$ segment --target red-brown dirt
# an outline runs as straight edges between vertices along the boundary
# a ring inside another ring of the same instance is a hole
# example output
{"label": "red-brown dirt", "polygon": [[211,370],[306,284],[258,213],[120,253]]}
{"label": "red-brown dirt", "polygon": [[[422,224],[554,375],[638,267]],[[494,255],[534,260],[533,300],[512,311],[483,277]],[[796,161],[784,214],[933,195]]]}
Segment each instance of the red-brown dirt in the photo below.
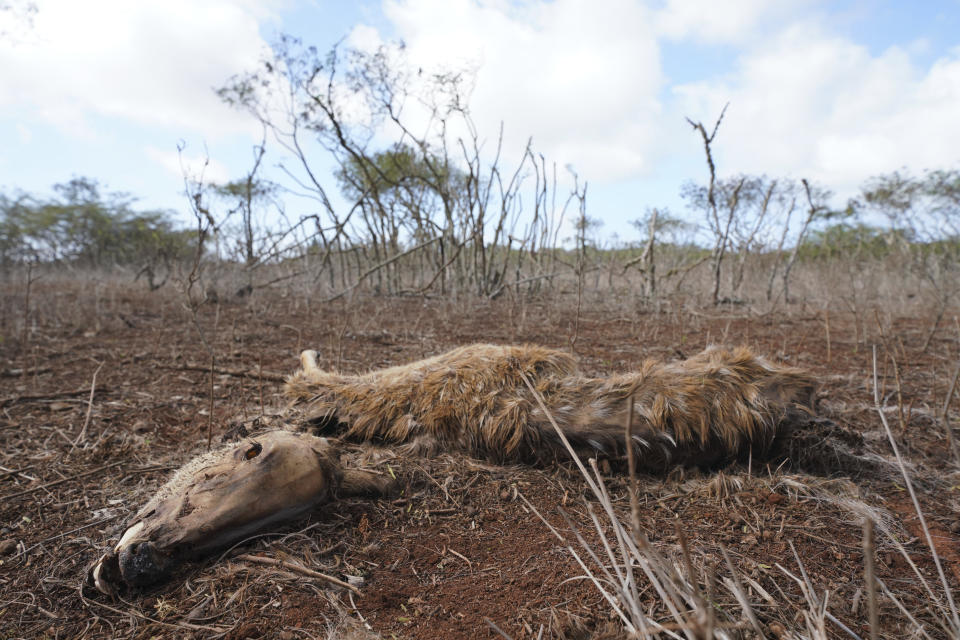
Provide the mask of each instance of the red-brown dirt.
{"label": "red-brown dirt", "polygon": [[[960,350],[956,328],[940,328],[925,351],[921,349],[932,321],[919,311],[897,315],[881,310],[856,333],[850,316],[830,313],[830,354],[821,310],[805,306],[763,315],[745,310],[690,310],[674,304],[655,314],[633,302],[589,298],[577,322],[575,306],[552,300],[529,302],[360,297],[325,305],[267,290],[245,300],[201,307],[198,322],[216,355],[216,375],[191,317],[174,291],[153,293],[110,283],[36,283],[25,332],[23,291],[12,285],[3,291],[0,367],[0,638],[321,637],[370,629],[385,638],[498,638],[488,619],[511,637],[616,637],[622,625],[566,547],[577,546],[566,517],[600,553],[603,549],[584,502],[590,492],[573,466],[502,467],[456,455],[390,461],[405,489],[397,498],[343,501],[222,556],[185,567],[167,584],[114,601],[80,589],[85,569],[122,530],[124,522],[174,468],[206,448],[208,428],[216,444],[231,422],[280,406],[276,375],[293,371],[301,348],[317,348],[324,366],[360,371],[419,359],[468,342],[528,342],[575,350],[585,371],[594,375],[629,370],[646,357],[673,358],[690,355],[710,344],[743,344],[767,356],[810,369],[822,379],[822,414],[853,434],[862,434],[867,450],[890,457],[890,449],[873,406],[871,344],[878,344],[880,385],[888,419],[917,480],[917,491],[951,585],[960,585],[958,477],[937,418]],[[690,546],[698,582],[712,565],[720,579],[729,575],[720,547],[726,550],[740,575],[762,588],[746,588],[767,636],[776,638],[788,625],[801,630],[807,605],[800,586],[784,572],[806,576],[837,621],[867,637],[860,518],[828,495],[854,497],[893,516],[888,524],[938,598],[943,594],[930,553],[897,469],[848,481],[755,462],[712,473],[689,471],[641,479],[641,526],[657,550],[676,558],[681,534]],[[877,532],[878,575],[932,637],[946,637],[926,589],[888,538]],[[288,570],[257,565],[235,558],[242,553],[285,559],[361,585],[356,596]],[[880,598],[882,637],[906,637],[912,625],[890,599]],[[621,516],[628,518],[627,479],[615,469],[607,475],[608,488]],[[729,592],[717,598],[743,636],[750,638]],[[524,498],[568,539],[563,543],[532,513]],[[654,591],[640,590],[645,610],[659,607]],[[840,637],[840,628],[827,621],[829,637]]]}

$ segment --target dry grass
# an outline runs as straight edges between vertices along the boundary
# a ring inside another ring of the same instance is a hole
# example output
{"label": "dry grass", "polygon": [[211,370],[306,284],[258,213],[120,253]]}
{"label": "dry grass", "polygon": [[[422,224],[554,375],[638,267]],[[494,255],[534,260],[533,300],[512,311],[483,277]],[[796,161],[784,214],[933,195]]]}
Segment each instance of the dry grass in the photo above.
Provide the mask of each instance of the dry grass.
{"label": "dry grass", "polygon": [[[953,638],[957,627],[947,588],[957,589],[958,478],[941,419],[956,424],[956,410],[942,410],[960,352],[952,323],[942,325],[927,352],[921,350],[932,320],[919,300],[901,296],[878,308],[878,323],[865,286],[856,311],[830,305],[830,359],[821,298],[768,314],[764,308],[696,309],[692,299],[665,301],[659,312],[627,297],[615,303],[585,291],[576,347],[587,372],[627,371],[645,357],[677,358],[718,342],[737,344],[814,371],[823,384],[822,413],[837,423],[853,454],[883,458],[884,466],[841,477],[749,461],[719,473],[679,472],[669,477],[639,477],[633,495],[628,477],[598,466],[500,467],[458,456],[398,460],[385,451],[364,464],[390,464],[408,489],[396,500],[346,502],[274,534],[256,538],[221,558],[184,568],[167,586],[112,602],[79,593],[83,571],[171,469],[205,447],[210,401],[210,372],[177,296],[165,291],[150,295],[115,280],[79,280],[43,274],[32,283],[30,309],[24,314],[22,280],[0,289],[4,340],[0,345],[0,541],[13,540],[15,551],[0,558],[0,635],[7,637],[323,637],[364,633],[413,638],[501,637],[482,621],[485,616],[512,638],[622,637],[625,629],[653,637],[758,637],[827,637],[871,637],[870,604],[875,597],[880,638]],[[252,420],[278,402],[274,375],[293,370],[300,348],[316,347],[326,364],[354,372],[417,359],[478,339],[564,346],[575,329],[571,298],[521,299],[509,292],[492,302],[367,298],[336,301],[321,314],[301,291],[278,289],[268,295],[204,306],[199,317],[217,353],[212,419],[218,437],[235,418]],[[876,523],[873,549],[876,591],[864,580],[864,518]],[[360,596],[296,571],[294,565],[356,583]],[[886,344],[898,360],[901,406],[893,366],[881,349],[874,381],[869,344]],[[242,554],[278,559],[291,566],[268,566],[237,559]],[[925,514],[921,527],[904,474]],[[642,535],[636,535],[630,495],[635,496]],[[939,572],[927,539],[940,556]]]}

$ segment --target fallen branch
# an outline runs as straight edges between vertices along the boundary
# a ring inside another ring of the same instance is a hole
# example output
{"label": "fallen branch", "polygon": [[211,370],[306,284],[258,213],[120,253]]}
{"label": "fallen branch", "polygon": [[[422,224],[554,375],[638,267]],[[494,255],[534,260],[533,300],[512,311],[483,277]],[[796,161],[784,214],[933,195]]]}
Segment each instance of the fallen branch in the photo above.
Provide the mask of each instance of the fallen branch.
{"label": "fallen branch", "polygon": [[[213,372],[217,374],[245,378],[260,378],[277,382],[285,382],[288,376],[280,373],[265,371],[261,372],[220,367],[212,367]],[[211,366],[187,363],[183,365],[159,365],[158,368],[170,370],[189,371],[197,371],[208,373],[211,371]]]}
{"label": "fallen branch", "polygon": [[0,472],[2,472],[2,479],[16,475],[20,475],[31,481],[37,479],[24,473],[22,473],[39,465],[36,464],[32,464],[18,469],[9,469],[0,465]]}
{"label": "fallen branch", "polygon": [[955,464],[960,468],[960,452],[954,439],[949,417],[949,409],[960,375],[960,363],[959,361],[956,370],[954,374],[944,402],[940,417],[950,450],[954,457]]}
{"label": "fallen branch", "polygon": [[11,560],[15,560],[21,556],[25,556],[38,547],[46,543],[57,539],[61,539],[70,534],[79,532],[85,529],[100,525],[116,519],[121,516],[118,513],[117,515],[109,516],[75,528],[68,531],[64,531],[44,539],[36,543],[30,547],[26,548],[11,558]]}
{"label": "fallen branch", "polygon": [[[85,388],[74,391],[70,391],[41,394],[25,394],[17,396],[8,397],[0,400],[0,406],[7,406],[18,402],[54,400],[84,395],[89,394],[89,388]],[[101,388],[101,392],[107,392],[108,388]]]}
{"label": "fallen branch", "polygon": [[93,373],[87,410],[82,428],[77,438],[72,444],[71,451],[81,442],[85,440],[92,413],[93,403],[95,393],[97,376],[102,367],[105,362],[101,362]]}
{"label": "fallen branch", "polygon": [[270,566],[281,567],[302,575],[326,581],[330,583],[351,591],[359,595],[361,593],[358,588],[350,584],[332,576],[315,571],[298,564],[278,559],[248,554],[240,554],[233,559],[245,561],[266,566]]}
{"label": "fallen branch", "polygon": [[50,482],[5,496],[0,498],[0,504],[8,500],[35,492],[44,489],[87,476],[125,463],[125,461],[120,460],[83,473]]}
{"label": "fallen branch", "polygon": [[38,367],[40,368],[22,369],[11,369],[0,371],[0,377],[5,378],[20,377],[28,375],[39,375],[52,371],[52,367]]}

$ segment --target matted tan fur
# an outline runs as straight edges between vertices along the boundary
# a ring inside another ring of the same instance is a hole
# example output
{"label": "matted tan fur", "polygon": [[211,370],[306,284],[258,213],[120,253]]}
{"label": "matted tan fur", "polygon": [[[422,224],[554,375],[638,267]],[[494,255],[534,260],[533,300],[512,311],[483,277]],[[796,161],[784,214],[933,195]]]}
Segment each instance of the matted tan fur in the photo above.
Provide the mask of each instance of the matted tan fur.
{"label": "matted tan fur", "polygon": [[[635,397],[634,442],[641,467],[658,471],[675,464],[708,464],[722,461],[748,450],[763,453],[782,429],[813,406],[814,386],[810,376],[796,369],[773,365],[743,349],[711,348],[681,363],[644,362],[636,372],[595,379],[579,374],[573,359],[563,352],[532,346],[472,345],[412,364],[352,376],[320,370],[313,351],[301,353],[301,369],[288,379],[285,390],[293,402],[282,419],[287,426],[338,430],[343,436],[364,441],[380,441],[415,449],[461,451],[500,460],[549,458],[566,453],[547,413],[573,446],[613,453],[623,449],[628,397]],[[119,542],[90,567],[87,583],[104,594],[115,595],[119,586],[140,587],[165,579],[179,563],[231,544],[346,493],[386,493],[392,485],[390,478],[362,469],[342,469],[335,443],[309,434],[274,429],[201,456],[184,466],[130,521]]]}
{"label": "matted tan fur", "polygon": [[811,376],[802,370],[771,363],[743,348],[730,350],[714,346],[684,361],[669,363],[648,359],[636,371],[597,379],[580,374],[570,354],[537,346],[503,346],[476,343],[425,360],[359,375],[348,375],[318,369],[314,351],[301,354],[301,369],[288,379],[284,391],[293,403],[291,409],[322,430],[332,428],[346,438],[406,445],[417,450],[457,450],[502,461],[533,459],[562,455],[561,441],[525,381],[529,380],[568,439],[577,447],[587,447],[611,453],[622,449],[628,396],[635,396],[634,434],[641,466],[653,469],[675,464],[707,464],[723,461],[749,449],[758,454],[766,451],[782,427],[813,408],[816,387]]}

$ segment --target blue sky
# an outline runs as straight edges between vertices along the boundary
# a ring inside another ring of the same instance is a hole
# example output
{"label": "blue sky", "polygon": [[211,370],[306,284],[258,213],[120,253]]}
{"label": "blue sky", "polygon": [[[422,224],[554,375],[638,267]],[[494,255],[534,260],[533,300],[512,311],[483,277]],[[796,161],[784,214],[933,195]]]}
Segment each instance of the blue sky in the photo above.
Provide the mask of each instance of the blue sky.
{"label": "blue sky", "polygon": [[[189,168],[209,152],[208,177],[221,181],[241,176],[249,163],[258,132],[248,118],[221,105],[211,89],[252,65],[279,33],[290,33],[323,50],[342,38],[361,47],[403,39],[412,62],[429,68],[468,63],[478,68],[472,107],[482,135],[492,139],[504,121],[507,164],[517,161],[527,138],[560,168],[570,163],[590,185],[588,212],[605,223],[600,233],[628,240],[637,234],[628,223],[649,206],[667,206],[681,214],[680,186],[685,180],[705,178],[702,147],[683,117],[711,121],[728,100],[731,106],[715,147],[721,175],[745,172],[813,179],[834,190],[839,205],[870,175],[903,167],[913,170],[957,166],[960,158],[960,0],[909,3],[851,0],[846,2],[729,0],[721,5],[704,0],[517,0],[393,0],[364,2],[305,0],[36,0],[36,12],[25,12],[26,0],[14,0],[0,21],[0,189],[47,193],[51,185],[79,174],[95,178],[109,188],[138,196],[143,206],[184,210],[178,143]],[[291,199],[287,212],[295,217],[303,204]]]}

